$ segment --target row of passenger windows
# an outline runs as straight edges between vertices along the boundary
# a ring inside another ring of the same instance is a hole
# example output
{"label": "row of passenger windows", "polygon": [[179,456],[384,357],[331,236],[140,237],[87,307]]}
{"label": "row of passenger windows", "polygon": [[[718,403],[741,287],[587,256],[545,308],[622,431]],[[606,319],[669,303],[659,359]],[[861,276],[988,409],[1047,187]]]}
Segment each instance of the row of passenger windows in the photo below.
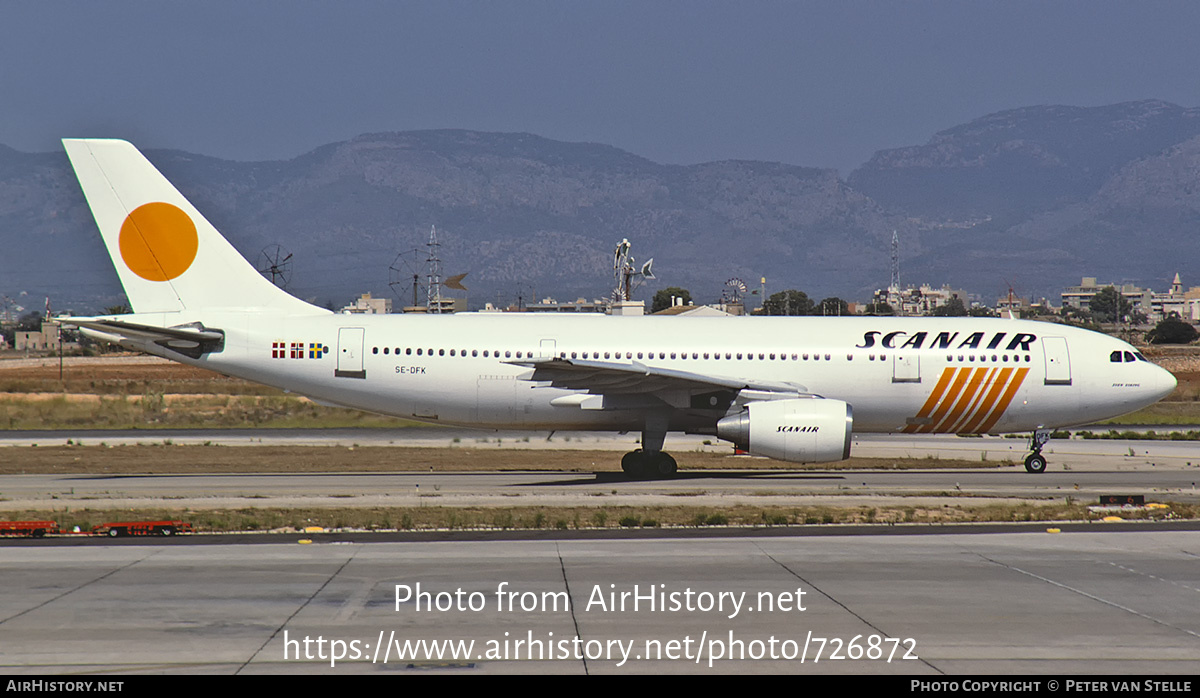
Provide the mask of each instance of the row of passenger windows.
{"label": "row of passenger windows", "polygon": [[[722,359],[721,353],[697,352],[688,353],[684,352],[568,352],[559,352],[560,358],[583,359],[633,359],[636,355],[637,359],[686,359],[690,358],[695,360]],[[405,348],[403,354],[409,356],[441,356],[450,356],[496,358],[535,358],[535,352],[509,351],[472,350]],[[788,360],[788,354],[780,353],[742,353],[726,352],[723,356],[726,360],[757,360]],[[822,360],[822,354],[793,353],[790,360]],[[391,353],[401,356],[401,348],[382,347],[382,352],[385,356]],[[374,347],[372,353],[378,355],[381,351],[380,347]],[[823,354],[824,361],[831,360],[831,354]],[[852,359],[853,355],[848,354],[846,359]]]}
{"label": "row of passenger windows", "polygon": [[[571,359],[635,359],[657,359],[734,360],[788,361],[809,361],[832,360],[832,354],[806,353],[773,353],[763,352],[755,353],[665,352],[580,352],[572,351],[568,353]],[[517,359],[536,357],[535,352],[488,350],[427,349],[410,347],[402,349],[405,356],[435,356],[450,356]],[[1021,362],[1022,356],[1005,354],[1001,355],[990,355],[990,362]],[[989,362],[989,355],[957,355],[957,361]],[[868,361],[887,361],[888,354],[868,354]],[[401,348],[382,347],[382,354],[402,355]],[[846,354],[846,360],[853,361],[855,354]],[[560,358],[567,359],[568,351],[559,353]],[[1024,362],[1030,362],[1032,358],[1027,354],[1023,357]],[[381,349],[374,346],[372,354],[379,354]],[[947,361],[955,361],[955,355],[947,355]]]}
{"label": "row of passenger windows", "polygon": [[[957,355],[957,361],[961,362],[965,361],[970,362],[999,362],[1006,363],[1010,362],[1017,363],[1022,361],[1027,363],[1031,362],[1031,357],[1029,354],[1021,355],[1010,355],[1007,354],[999,355],[971,355]],[[947,355],[947,361],[953,362],[955,359],[955,355]]]}

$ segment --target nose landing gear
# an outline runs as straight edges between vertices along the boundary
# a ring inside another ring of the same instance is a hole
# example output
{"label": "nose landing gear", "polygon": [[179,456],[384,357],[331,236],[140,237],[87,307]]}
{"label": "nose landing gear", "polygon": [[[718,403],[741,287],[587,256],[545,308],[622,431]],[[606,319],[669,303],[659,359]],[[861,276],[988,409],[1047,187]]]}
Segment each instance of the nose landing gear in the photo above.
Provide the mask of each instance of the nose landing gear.
{"label": "nose landing gear", "polygon": [[1044,473],[1047,466],[1047,462],[1041,451],[1045,444],[1049,442],[1051,435],[1050,430],[1035,430],[1032,435],[1030,444],[1031,452],[1026,458],[1024,462],[1027,472],[1037,474]]}

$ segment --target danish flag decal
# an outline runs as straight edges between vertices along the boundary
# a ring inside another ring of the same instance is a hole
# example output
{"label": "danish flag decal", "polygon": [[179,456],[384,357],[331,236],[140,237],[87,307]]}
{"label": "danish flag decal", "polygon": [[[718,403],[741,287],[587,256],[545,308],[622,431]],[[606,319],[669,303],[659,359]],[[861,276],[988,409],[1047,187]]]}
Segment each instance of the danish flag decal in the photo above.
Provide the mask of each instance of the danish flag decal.
{"label": "danish flag decal", "polygon": [[328,345],[317,342],[307,343],[307,350],[305,342],[296,342],[276,341],[272,343],[271,358],[278,359],[290,358],[295,359],[320,359],[330,352]]}

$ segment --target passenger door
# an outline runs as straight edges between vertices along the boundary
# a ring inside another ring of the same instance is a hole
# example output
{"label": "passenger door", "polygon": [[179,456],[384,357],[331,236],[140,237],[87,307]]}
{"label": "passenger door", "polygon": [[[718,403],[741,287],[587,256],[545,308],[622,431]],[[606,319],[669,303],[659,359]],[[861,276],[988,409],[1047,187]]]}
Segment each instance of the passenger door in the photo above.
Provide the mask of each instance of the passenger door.
{"label": "passenger door", "polygon": [[1072,383],[1070,363],[1067,341],[1062,337],[1042,337],[1042,343],[1045,361],[1045,377],[1044,384],[1049,385],[1068,385]]}
{"label": "passenger door", "polygon": [[893,383],[921,383],[919,361],[919,355],[915,352],[897,352],[893,354]]}
{"label": "passenger door", "polygon": [[335,371],[335,377],[341,377],[365,379],[366,375],[363,362],[365,328],[339,328],[338,343],[337,365]]}

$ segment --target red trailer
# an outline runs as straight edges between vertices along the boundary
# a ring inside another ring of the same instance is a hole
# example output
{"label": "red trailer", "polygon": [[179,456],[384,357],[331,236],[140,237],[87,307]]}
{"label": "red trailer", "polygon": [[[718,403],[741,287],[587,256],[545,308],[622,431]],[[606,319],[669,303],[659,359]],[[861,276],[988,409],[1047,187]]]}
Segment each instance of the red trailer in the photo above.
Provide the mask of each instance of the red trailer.
{"label": "red trailer", "polygon": [[94,535],[106,535],[111,537],[128,536],[141,536],[154,535],[169,536],[178,533],[189,533],[193,532],[192,524],[174,519],[173,521],[118,522],[104,523],[94,527],[90,532]]}
{"label": "red trailer", "polygon": [[48,533],[59,533],[58,523],[51,521],[0,521],[0,535],[17,536],[42,537]]}

